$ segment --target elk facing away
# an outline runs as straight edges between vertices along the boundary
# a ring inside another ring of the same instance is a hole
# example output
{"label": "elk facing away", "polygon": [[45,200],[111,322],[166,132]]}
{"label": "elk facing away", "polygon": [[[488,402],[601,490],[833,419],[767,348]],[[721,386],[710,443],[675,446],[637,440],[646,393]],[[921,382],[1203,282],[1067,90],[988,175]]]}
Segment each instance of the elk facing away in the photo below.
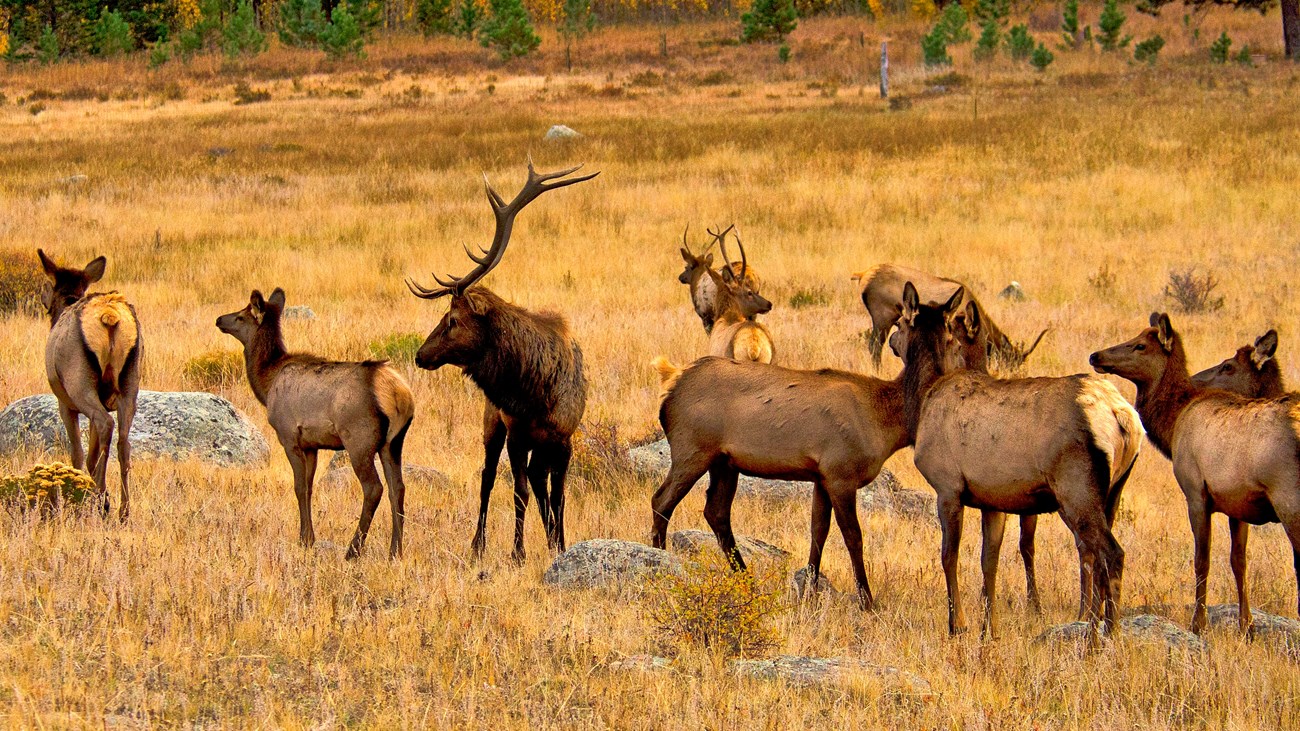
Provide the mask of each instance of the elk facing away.
{"label": "elk facing away", "polygon": [[1231,536],[1231,562],[1238,594],[1240,628],[1248,631],[1251,617],[1245,580],[1249,526],[1281,521],[1292,546],[1298,593],[1300,584],[1300,395],[1252,399],[1224,391],[1202,388],[1190,380],[1182,340],[1165,313],[1151,313],[1150,326],[1129,341],[1092,354],[1089,361],[1097,371],[1121,376],[1137,384],[1137,407],[1153,444],[1172,462],[1175,477],[1184,494],[1194,540],[1195,602],[1191,629],[1201,633],[1207,625],[1206,601],[1211,539],[1211,514],[1218,511],[1228,516]]}
{"label": "elk facing away", "polygon": [[869,335],[868,344],[875,366],[879,369],[883,345],[902,313],[902,296],[904,285],[910,281],[917,289],[923,304],[937,306],[947,302],[959,288],[965,293],[966,303],[975,302],[981,311],[982,328],[986,330],[991,355],[995,364],[1008,369],[1018,368],[1036,348],[1048,330],[1044,329],[1027,349],[1011,341],[989,317],[985,308],[977,302],[971,290],[955,280],[944,278],[915,269],[893,264],[884,264],[868,271],[855,273],[851,276],[862,285],[861,299],[872,320],[872,329]]}
{"label": "elk facing away", "polygon": [[115,424],[108,411],[117,410],[118,454],[121,483],[120,520],[127,520],[129,513],[130,430],[136,408],[143,346],[139,323],[133,307],[117,292],[86,294],[89,285],[101,279],[107,263],[103,256],[95,258],[83,270],[59,267],[41,249],[37,252],[44,271],[51,281],[51,288],[45,291],[42,299],[50,318],[51,328],[46,347],[46,376],[58,401],[60,414],[67,433],[74,468],[86,470],[86,455],[82,450],[78,416],[85,413],[90,423],[90,474],[104,497],[104,509],[107,513],[107,465]]}
{"label": "elk facing away", "polygon": [[221,331],[233,336],[243,345],[248,377],[254,395],[267,409],[268,418],[292,466],[300,521],[300,543],[309,548],[315,541],[311,510],[312,491],[319,449],[346,451],[365,494],[358,527],[345,556],[350,560],[360,554],[384,489],[373,463],[377,453],[388,484],[392,515],[391,558],[401,555],[404,518],[404,485],[401,469],[403,445],[413,417],[414,403],[412,393],[402,376],[385,361],[339,362],[287,351],[280,330],[286,295],[277,287],[268,299],[254,289],[245,308],[219,317],[215,323]]}
{"label": "elk facing away", "polygon": [[[551,549],[564,550],[564,487],[571,454],[571,438],[584,414],[586,391],[582,352],[562,317],[557,314],[532,312],[508,302],[483,287],[472,286],[499,264],[509,243],[515,217],[529,203],[547,191],[589,180],[599,173],[564,179],[579,168],[538,175],[529,161],[527,183],[509,204],[488,185],[486,189],[497,225],[491,246],[477,255],[465,249],[477,266],[462,278],[437,279],[440,288],[430,289],[408,280],[407,285],[416,296],[427,299],[451,296],[450,308],[417,353],[416,365],[432,371],[449,364],[460,367],[485,393],[484,434],[485,459],[481,478],[479,519],[471,550],[480,557],[485,549],[487,510],[502,447],[507,449],[514,481],[516,514],[513,557],[518,561],[524,559],[523,525],[531,483]],[[549,497],[545,489],[548,476],[551,486]]]}
{"label": "elk facing away", "polygon": [[[688,285],[693,306],[702,323],[707,334],[711,334],[718,316],[717,303],[717,294],[719,287],[711,273],[721,274],[722,281],[728,282],[736,281],[740,274],[741,264],[732,264],[717,272],[712,269],[713,255],[709,251],[718,240],[717,236],[698,254],[692,253],[687,238],[689,231],[689,225],[684,232],[680,252],[685,264],[685,268],[678,278],[680,283]],[[760,288],[760,276],[751,268],[745,267],[744,277],[748,282],[749,287],[756,293]]]}
{"label": "elk facing away", "polygon": [[[840,529],[853,567],[860,608],[867,609],[874,604],[863,562],[861,532],[856,509],[856,492],[876,478],[887,458],[914,440],[903,410],[905,390],[926,388],[931,377],[909,362],[894,382],[838,370],[797,370],[707,356],[680,370],[661,357],[653,362],[661,377],[663,393],[659,419],[671,449],[671,468],[653,497],[652,545],[665,547],[668,525],[675,508],[706,471],[709,475],[705,516],[724,553],[736,569],[745,569],[731,527],[731,510],[739,475],[814,482],[808,585],[815,588],[832,513]],[[980,339],[971,346],[970,358],[982,357],[987,343]]]}
{"label": "elk facing away", "polygon": [[957,560],[965,506],[981,509],[983,526],[984,633],[996,636],[997,626],[993,610],[997,565],[1006,513],[1026,515],[1058,511],[1076,538],[1086,582],[1084,595],[1093,622],[1103,613],[1109,628],[1115,625],[1122,576],[1123,552],[1110,530],[1123,486],[1136,460],[1143,433],[1138,415],[1110,383],[1096,376],[1000,379],[965,368],[970,342],[982,328],[979,308],[968,304],[964,318],[957,318],[964,293],[956,291],[946,305],[937,308],[923,304],[910,282],[905,285],[898,343],[903,348],[906,367],[936,380],[929,389],[912,387],[905,392],[905,410],[915,430],[915,464],[937,493],[942,534],[942,560],[948,591],[950,633],[961,633],[966,627],[957,581]]}
{"label": "elk facing away", "polygon": [[710,355],[760,363],[771,363],[774,358],[774,347],[769,330],[756,320],[756,316],[771,311],[772,303],[757,293],[748,277],[748,264],[743,244],[736,238],[742,258],[738,270],[728,257],[725,238],[730,228],[719,234],[713,234],[718,241],[726,263],[725,271],[739,271],[736,277],[728,279],[711,270],[707,273],[716,286],[716,306],[717,318],[710,336]]}
{"label": "elk facing away", "polygon": [[1245,345],[1238,349],[1235,354],[1218,365],[1195,374],[1191,379],[1198,386],[1225,390],[1251,398],[1272,398],[1284,395],[1286,391],[1278,361],[1274,358],[1279,339],[1275,330],[1271,329],[1256,339],[1254,345]]}

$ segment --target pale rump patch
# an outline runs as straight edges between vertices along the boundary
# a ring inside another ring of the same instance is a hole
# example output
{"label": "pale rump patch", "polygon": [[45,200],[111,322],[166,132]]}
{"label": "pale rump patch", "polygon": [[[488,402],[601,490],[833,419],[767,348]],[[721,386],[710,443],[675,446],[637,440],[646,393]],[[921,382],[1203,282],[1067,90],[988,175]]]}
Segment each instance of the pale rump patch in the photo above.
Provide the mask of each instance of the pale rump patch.
{"label": "pale rump patch", "polygon": [[134,316],[126,299],[117,292],[89,296],[82,308],[80,322],[84,340],[89,350],[96,356],[105,382],[116,384],[128,357],[136,345],[138,330]]}
{"label": "pale rump patch", "polygon": [[773,359],[773,349],[771,340],[765,331],[758,327],[744,327],[735,334],[732,345],[734,356],[736,360],[770,364]]}
{"label": "pale rump patch", "polygon": [[398,372],[386,364],[374,370],[374,390],[379,408],[389,420],[387,438],[391,441],[412,419],[414,411],[414,400],[412,392],[406,382]]}
{"label": "pale rump patch", "polygon": [[665,399],[675,386],[682,373],[682,369],[674,365],[665,356],[657,356],[651,361],[651,365],[658,373],[660,378],[661,384],[659,397],[661,402]]}
{"label": "pale rump patch", "polygon": [[1138,455],[1145,432],[1138,414],[1111,383],[1098,376],[1088,376],[1081,380],[1079,394],[1076,400],[1088,419],[1089,428],[1098,447],[1105,452],[1110,464],[1112,484],[1131,467]]}

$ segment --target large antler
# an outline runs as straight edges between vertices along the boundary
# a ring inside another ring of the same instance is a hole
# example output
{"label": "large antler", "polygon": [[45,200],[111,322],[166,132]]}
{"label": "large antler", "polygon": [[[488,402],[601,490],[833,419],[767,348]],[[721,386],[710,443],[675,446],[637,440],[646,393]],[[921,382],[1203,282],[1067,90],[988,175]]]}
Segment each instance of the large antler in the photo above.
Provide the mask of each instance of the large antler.
{"label": "large antler", "polygon": [[700,257],[706,253],[716,244],[724,240],[727,234],[734,228],[734,223],[719,233],[714,231],[710,228],[706,228],[706,232],[713,238],[704,248],[700,253]]}
{"label": "large antler", "polygon": [[[747,273],[747,259],[745,251],[738,232],[734,233],[742,258],[742,265],[739,273],[736,279],[737,283],[744,283]],[[734,267],[728,255],[725,240],[726,234],[734,229],[734,224],[730,226],[719,235],[715,234],[720,246],[726,266],[734,271]]]}
{"label": "large antler", "polygon": [[485,189],[495,217],[495,232],[491,246],[486,250],[480,247],[478,256],[465,245],[465,252],[477,266],[467,274],[458,278],[449,275],[446,279],[434,274],[434,278],[440,287],[436,289],[426,288],[410,279],[405,280],[409,290],[419,298],[433,299],[448,295],[460,295],[498,265],[508,245],[515,218],[525,206],[547,191],[586,181],[598,176],[599,172],[568,179],[563,178],[580,169],[582,165],[555,172],[538,174],[535,170],[530,156],[528,162],[528,180],[518,194],[508,203],[493,189],[484,174]]}

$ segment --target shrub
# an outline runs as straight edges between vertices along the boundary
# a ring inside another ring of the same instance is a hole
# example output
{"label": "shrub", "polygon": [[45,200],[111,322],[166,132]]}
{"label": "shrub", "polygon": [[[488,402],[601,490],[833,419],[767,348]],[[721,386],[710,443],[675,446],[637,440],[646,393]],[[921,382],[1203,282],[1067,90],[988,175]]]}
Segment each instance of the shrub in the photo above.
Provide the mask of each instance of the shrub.
{"label": "shrub", "polygon": [[1165,43],[1163,38],[1158,34],[1136,44],[1134,48],[1134,57],[1136,61],[1154,64],[1160,51]]}
{"label": "shrub", "polygon": [[254,89],[245,81],[241,80],[235,86],[234,91],[236,99],[234,103],[238,105],[244,105],[267,101],[271,99],[271,93],[264,89]]}
{"label": "shrub", "polygon": [[1251,48],[1247,45],[1243,45],[1239,53],[1233,59],[1238,63],[1247,66],[1253,66],[1253,61],[1251,55]]}
{"label": "shrub", "polygon": [[778,58],[781,63],[788,63],[791,53],[790,45],[783,43],[778,49]]}
{"label": "shrub", "polygon": [[41,313],[40,297],[46,286],[46,279],[32,255],[24,255],[17,252],[0,252],[0,313],[25,313],[35,315]]}
{"label": "shrub", "polygon": [[93,27],[94,49],[96,55],[109,57],[127,53],[133,50],[135,45],[130,27],[117,11],[102,12]]}
{"label": "shrub", "polygon": [[742,27],[741,40],[747,43],[775,40],[780,41],[797,27],[798,17],[793,0],[755,0],[750,11],[741,15]]}
{"label": "shrub", "polygon": [[948,4],[944,9],[936,25],[942,27],[946,34],[949,43],[962,43],[970,41],[972,37],[968,25],[969,17],[964,7],[959,3],[954,2]]}
{"label": "shrub", "polygon": [[0,501],[6,505],[23,509],[38,509],[44,517],[58,509],[76,506],[84,503],[88,497],[97,493],[96,485],[88,475],[64,463],[55,462],[46,464],[35,464],[25,475],[10,475],[0,479]]}
{"label": "shrub", "polygon": [[951,65],[952,60],[947,51],[947,45],[969,41],[971,37],[968,27],[968,16],[961,4],[953,2],[947,5],[933,28],[921,41],[924,61],[927,66]]}
{"label": "shrub", "polygon": [[416,20],[421,30],[426,37],[442,34],[449,34],[453,32],[455,20],[453,16],[451,0],[419,0],[416,6]]}
{"label": "shrub", "polygon": [[1096,291],[1103,294],[1110,293],[1114,288],[1117,279],[1111,270],[1107,261],[1099,268],[1095,274],[1091,275],[1087,278],[1088,284]]}
{"label": "shrub", "polygon": [[1078,47],[1081,41],[1081,32],[1078,15],[1078,0],[1066,0],[1063,7],[1061,28],[1063,49],[1074,49]]}
{"label": "shrub", "polygon": [[1006,45],[1009,56],[1014,60],[1021,61],[1028,59],[1035,49],[1035,43],[1025,24],[1011,27],[1006,39]]}
{"label": "shrub", "polygon": [[1173,300],[1182,312],[1189,313],[1211,312],[1221,309],[1224,303],[1224,297],[1213,297],[1214,290],[1218,287],[1218,282],[1211,273],[1207,273],[1202,277],[1198,277],[1192,267],[1182,272],[1171,271],[1164,292],[1165,296]]}
{"label": "shrub", "polygon": [[278,7],[277,34],[281,42],[288,46],[303,48],[313,48],[319,45],[320,37],[327,25],[320,0],[285,0]]}
{"label": "shrub", "polygon": [[973,53],[974,57],[977,61],[987,61],[993,58],[1000,42],[1001,34],[998,24],[993,20],[985,20],[982,25],[982,31]]}
{"label": "shrub", "polygon": [[243,353],[237,351],[222,350],[203,353],[187,361],[182,367],[182,378],[188,387],[203,390],[217,389],[234,385],[245,379],[246,369]]}
{"label": "shrub", "polygon": [[751,571],[734,571],[718,558],[711,562],[706,560],[696,564],[688,564],[681,574],[663,574],[652,582],[648,594],[647,613],[666,642],[681,647],[701,648],[729,656],[752,656],[769,650],[779,645],[779,637],[769,622],[779,609],[779,593],[773,579],[761,579]]}
{"label": "shrub", "polygon": [[1044,44],[1040,42],[1031,55],[1030,60],[1031,65],[1040,72],[1045,71],[1048,66],[1054,61],[1054,55]]}
{"label": "shrub", "polygon": [[541,40],[534,29],[522,0],[490,0],[491,15],[480,27],[480,42],[485,47],[495,47],[503,60],[528,55],[539,47]]}
{"label": "shrub", "polygon": [[1131,40],[1131,36],[1122,36],[1122,29],[1127,17],[1118,7],[1118,0],[1106,0],[1098,21],[1099,32],[1097,38],[1103,50],[1108,51],[1114,51],[1127,46]]}
{"label": "shrub", "polygon": [[476,0],[462,0],[453,29],[454,34],[466,38],[473,38],[477,33],[483,22],[483,13]]}
{"label": "shrub", "polygon": [[172,52],[171,48],[168,44],[160,43],[156,43],[150,47],[148,56],[150,68],[157,68],[166,64],[171,58]]}
{"label": "shrub", "polygon": [[340,58],[350,55],[360,59],[364,54],[364,38],[361,25],[345,4],[340,3],[333,11],[331,22],[320,35],[320,45],[331,58]]}
{"label": "shrub", "polygon": [[425,336],[415,333],[393,333],[371,342],[368,346],[369,351],[374,358],[385,359],[407,364],[413,364],[417,352],[425,340]]}
{"label": "shrub", "polygon": [[52,63],[58,59],[60,51],[57,37],[53,32],[51,27],[47,24],[41,34],[37,41],[37,58],[43,64],[48,64]]}
{"label": "shrub", "polygon": [[265,35],[258,29],[256,19],[252,7],[247,0],[239,0],[237,7],[222,30],[222,49],[227,57],[234,58],[241,56],[255,55],[266,50],[267,44]]}
{"label": "shrub", "polygon": [[1232,42],[1226,30],[1209,46],[1209,54],[1212,62],[1223,64],[1227,63]]}
{"label": "shrub", "polygon": [[977,21],[982,24],[992,21],[1000,27],[1005,25],[1010,13],[1010,0],[977,0],[974,7],[974,15]]}
{"label": "shrub", "polygon": [[815,306],[823,306],[829,304],[830,297],[827,291],[823,287],[818,287],[813,289],[801,289],[795,292],[789,300],[789,304],[792,309],[800,309]]}

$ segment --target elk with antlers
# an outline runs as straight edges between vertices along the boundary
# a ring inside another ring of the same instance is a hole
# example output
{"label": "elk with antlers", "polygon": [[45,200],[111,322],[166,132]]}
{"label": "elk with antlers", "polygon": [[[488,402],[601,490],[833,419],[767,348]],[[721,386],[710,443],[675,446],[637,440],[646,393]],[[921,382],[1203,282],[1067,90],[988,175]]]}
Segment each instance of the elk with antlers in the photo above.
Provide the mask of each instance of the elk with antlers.
{"label": "elk with antlers", "polygon": [[716,305],[717,318],[710,336],[710,355],[760,363],[772,363],[775,353],[772,338],[767,328],[756,320],[757,315],[769,312],[773,304],[760,295],[748,280],[748,266],[744,247],[737,233],[736,240],[742,257],[738,268],[729,259],[725,239],[732,226],[720,233],[709,232],[718,240],[726,265],[723,271],[737,271],[737,276],[729,280],[710,270],[708,274],[716,286]]}
{"label": "elk with antlers", "polygon": [[362,550],[384,489],[373,463],[378,454],[388,484],[392,521],[390,557],[401,555],[404,518],[403,444],[413,418],[414,398],[403,377],[385,360],[357,362],[330,361],[308,354],[287,352],[280,326],[286,299],[283,289],[276,288],[268,299],[255,289],[246,307],[218,318],[215,326],[238,340],[243,346],[249,382],[255,397],[266,407],[268,418],[292,466],[300,521],[300,543],[309,548],[316,542],[310,509],[318,450],[345,450],[363,488],[363,502],[359,523],[345,558],[355,559]]}
{"label": "elk with antlers", "polygon": [[1225,390],[1251,398],[1273,398],[1285,395],[1286,390],[1279,365],[1275,357],[1278,340],[1277,332],[1272,328],[1255,340],[1254,344],[1241,346],[1235,354],[1218,365],[1204,370],[1191,377],[1192,382],[1198,386]]}
{"label": "elk with antlers", "polygon": [[[487,509],[503,445],[507,451],[514,480],[515,510],[514,559],[524,559],[523,527],[531,483],[551,548],[564,551],[564,487],[571,454],[571,439],[585,411],[586,389],[582,352],[561,315],[547,312],[533,312],[506,301],[484,287],[474,285],[499,264],[508,245],[516,215],[544,192],[589,180],[600,173],[566,178],[582,166],[539,175],[529,160],[527,183],[509,204],[484,181],[496,222],[491,246],[476,254],[464,248],[476,267],[463,277],[444,279],[435,275],[439,288],[426,288],[408,279],[407,286],[418,298],[434,299],[450,295],[450,308],[416,354],[416,365],[432,371],[446,364],[457,366],[481,388],[486,397],[483,438],[485,457],[481,477],[479,518],[471,550],[480,557],[486,546]],[[549,497],[545,488],[549,476]]]}
{"label": "elk with antlers", "polygon": [[130,433],[138,395],[143,346],[140,327],[133,305],[116,292],[86,294],[89,285],[103,278],[107,260],[100,255],[83,269],[61,268],[38,248],[37,255],[52,285],[42,295],[51,323],[45,356],[48,382],[59,403],[59,412],[68,436],[73,466],[81,471],[86,469],[86,456],[81,444],[78,415],[85,414],[90,421],[90,474],[103,495],[105,513],[109,508],[106,485],[109,454],[115,426],[109,411],[117,410],[117,443],[121,485],[119,518],[125,522],[129,515]]}
{"label": "elk with antlers", "polygon": [[[740,276],[741,265],[733,264],[718,271],[712,269],[713,256],[709,249],[719,240],[715,234],[712,239],[698,254],[693,253],[688,242],[689,223],[683,234],[680,252],[685,264],[685,268],[678,278],[679,282],[688,285],[693,306],[704,327],[706,334],[711,334],[719,312],[717,308],[717,294],[720,288],[712,274],[720,274],[723,282],[735,282]],[[748,287],[756,293],[760,288],[761,280],[757,272],[744,263],[744,279],[748,280]]]}

